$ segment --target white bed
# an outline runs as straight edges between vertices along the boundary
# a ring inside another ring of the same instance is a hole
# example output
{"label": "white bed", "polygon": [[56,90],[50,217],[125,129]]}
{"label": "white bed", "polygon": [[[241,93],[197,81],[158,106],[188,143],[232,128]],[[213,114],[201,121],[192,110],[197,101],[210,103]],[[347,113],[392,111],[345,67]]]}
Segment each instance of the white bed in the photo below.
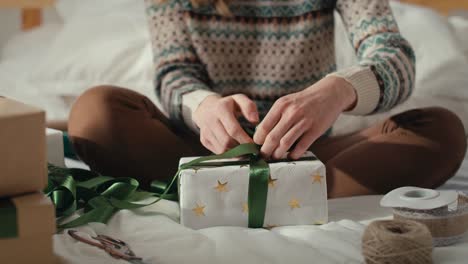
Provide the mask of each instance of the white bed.
{"label": "white bed", "polygon": [[[47,110],[49,120],[65,120],[73,100],[88,87],[101,84],[113,84],[132,88],[153,98],[152,89],[151,51],[142,2],[131,0],[69,0],[58,2],[57,8],[65,23],[47,24],[36,30],[15,36],[0,52],[0,94],[37,105]],[[362,263],[360,240],[366,223],[377,218],[390,217],[390,212],[378,206],[379,196],[360,197],[331,200],[329,204],[331,222],[321,226],[303,226],[274,228],[270,231],[228,227],[219,227],[193,231],[178,224],[178,203],[164,201],[143,209],[132,211],[125,210],[116,214],[107,225],[91,224],[78,229],[91,234],[100,233],[118,237],[130,243],[137,254],[142,256],[149,263],[345,263]],[[458,114],[468,129],[468,18],[458,17],[445,18],[429,10],[417,7],[393,3],[394,12],[403,33],[415,47],[417,58],[417,84],[413,98],[391,113],[409,108],[436,105],[445,106]],[[54,241],[55,251],[62,263],[128,263],[115,260],[99,250],[77,242],[63,234],[56,234]],[[468,242],[468,236],[459,245],[443,248],[437,248],[434,253],[435,263],[466,263]],[[341,24],[337,23],[336,41],[339,67],[344,67],[354,62],[353,52],[344,34]],[[342,117],[334,128],[337,135],[366,126],[375,120],[385,118],[388,114],[364,118]],[[441,188],[468,191],[468,157],[457,175]],[[83,164],[68,160],[68,166],[83,166]]]}
{"label": "white bed", "polygon": [[[329,223],[321,226],[298,226],[273,228],[271,231],[265,230],[230,227],[218,227],[196,230],[185,228],[178,223],[179,209],[177,202],[163,201],[155,205],[134,211],[125,210],[117,213],[107,225],[96,223],[77,229],[90,235],[106,234],[120,238],[129,243],[138,255],[142,256],[147,263],[201,263],[205,264],[216,263],[268,263],[272,264],[295,263],[338,263],[342,264],[363,263],[361,252],[361,237],[367,224],[376,219],[391,219],[391,211],[379,206],[380,196],[363,196],[348,198],[329,200]],[[64,263],[127,263],[124,261],[118,262],[99,250],[77,242],[67,235],[57,234],[54,240],[54,250]],[[434,249],[434,263],[464,264],[468,258],[468,235],[457,245]],[[468,156],[456,176],[447,182],[441,189],[454,189],[468,192]],[[67,167],[82,167],[83,165],[72,160],[67,160]]]}
{"label": "white bed", "polygon": [[[299,226],[275,228],[271,230],[230,227],[217,227],[198,230],[188,229],[178,224],[178,203],[164,201],[140,211],[122,211],[116,214],[107,225],[94,224],[78,229],[91,235],[106,234],[120,238],[131,244],[135,252],[144,258],[147,263],[201,263],[205,264],[218,263],[279,263],[363,263],[361,253],[361,237],[366,224],[377,218],[388,218],[391,213],[377,207],[380,196],[367,196],[333,200],[329,201],[330,223],[320,226]],[[64,263],[127,263],[124,261],[116,261],[99,250],[77,242],[67,235],[55,235],[54,244],[55,251]],[[454,246],[434,249],[434,263],[466,263],[468,242],[466,237],[462,242]]]}

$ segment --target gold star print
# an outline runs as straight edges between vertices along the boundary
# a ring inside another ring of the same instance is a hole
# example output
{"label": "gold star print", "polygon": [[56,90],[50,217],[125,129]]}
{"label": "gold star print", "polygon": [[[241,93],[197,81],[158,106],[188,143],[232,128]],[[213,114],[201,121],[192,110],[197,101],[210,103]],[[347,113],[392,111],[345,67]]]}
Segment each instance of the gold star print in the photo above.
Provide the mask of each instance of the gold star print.
{"label": "gold star print", "polygon": [[269,187],[270,187],[274,188],[276,185],[276,181],[279,179],[272,179],[271,175],[269,175],[268,183]]}
{"label": "gold star print", "polygon": [[199,173],[197,172],[203,168],[196,167],[192,169],[196,172],[194,173]]}
{"label": "gold star print", "polygon": [[218,179],[217,184],[217,186],[213,188],[215,188],[218,192],[227,192],[228,190],[227,191],[227,186],[225,186],[229,183],[226,181],[225,183],[221,183]]}
{"label": "gold star print", "polygon": [[300,205],[298,200],[294,198],[289,201],[289,205],[291,209],[300,208]]}
{"label": "gold star print", "polygon": [[191,210],[195,213],[196,216],[205,216],[204,212],[205,206],[202,206],[197,203],[196,202],[196,207]]}
{"label": "gold star print", "polygon": [[242,206],[242,212],[244,213],[248,213],[248,204],[247,203],[243,203]]}
{"label": "gold star print", "polygon": [[313,178],[313,183],[322,183],[323,176],[319,175],[321,174],[317,174],[311,177]]}

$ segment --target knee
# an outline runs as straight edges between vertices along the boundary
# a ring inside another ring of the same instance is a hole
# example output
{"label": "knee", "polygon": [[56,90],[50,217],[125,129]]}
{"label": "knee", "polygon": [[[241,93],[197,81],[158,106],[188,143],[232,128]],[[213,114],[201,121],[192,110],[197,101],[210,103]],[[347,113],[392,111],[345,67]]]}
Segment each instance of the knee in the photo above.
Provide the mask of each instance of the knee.
{"label": "knee", "polygon": [[458,163],[462,161],[466,153],[467,145],[466,133],[462,122],[456,114],[444,108],[436,107],[422,109],[425,113],[423,117],[429,121],[427,132],[431,139],[439,143],[440,151],[450,157]]}
{"label": "knee", "polygon": [[[424,135],[432,141],[438,146],[436,153],[437,157],[431,165],[434,167],[430,170],[437,175],[433,177],[427,182],[431,184],[427,186],[433,188],[439,186],[447,180],[455,175],[464,159],[467,148],[467,142],[465,130],[462,122],[458,116],[452,112],[446,109],[437,107],[422,109],[423,113],[422,123],[425,124],[426,130]],[[427,123],[423,121],[427,119]]]}
{"label": "knee", "polygon": [[467,142],[464,127],[462,122],[458,116],[452,112],[446,109],[438,107],[432,107],[413,111],[417,112],[413,118],[411,127],[413,131],[426,140],[432,141],[430,153],[433,153],[428,159],[426,164],[421,164],[429,171],[426,173],[433,176],[424,179],[423,187],[436,188],[455,175],[462,163],[467,149]]}
{"label": "knee", "polygon": [[72,108],[70,113],[68,131],[72,145],[78,157],[90,166],[94,170],[102,172],[107,163],[106,157],[116,153],[119,149],[121,142],[123,131],[127,129],[129,118],[128,119],[129,108],[136,107],[139,97],[133,98],[137,93],[127,89],[111,86],[100,86],[89,89],[85,92],[77,99]]}
{"label": "knee", "polygon": [[108,86],[99,86],[86,90],[76,101],[72,107],[69,118],[69,133],[72,138],[86,138],[97,133],[97,129],[101,133],[107,130],[111,129],[111,121],[115,119],[111,117],[113,113],[112,109],[117,102],[118,91],[123,88]]}

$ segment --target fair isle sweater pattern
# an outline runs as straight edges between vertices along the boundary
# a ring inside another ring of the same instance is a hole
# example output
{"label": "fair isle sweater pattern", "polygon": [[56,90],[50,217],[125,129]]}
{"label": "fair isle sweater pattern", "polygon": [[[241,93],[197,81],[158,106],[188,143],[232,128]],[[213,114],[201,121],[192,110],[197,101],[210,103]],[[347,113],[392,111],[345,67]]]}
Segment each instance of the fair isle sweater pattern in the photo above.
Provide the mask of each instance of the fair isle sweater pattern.
{"label": "fair isle sweater pattern", "polygon": [[[189,0],[167,0],[163,4],[158,0],[145,0],[153,47],[155,67],[155,87],[156,95],[166,113],[182,127],[193,127],[190,115],[205,96],[212,94],[228,95],[238,93],[246,94],[256,102],[262,118],[277,99],[287,94],[305,89],[329,74],[344,78],[354,86],[358,96],[358,103],[351,113],[363,115],[386,111],[407,99],[412,92],[415,76],[415,55],[409,43],[400,35],[399,30],[387,1],[379,0],[232,0],[228,2],[232,17],[221,17],[211,5],[194,7]],[[359,60],[359,65],[336,72],[334,38],[334,9],[340,14]]]}

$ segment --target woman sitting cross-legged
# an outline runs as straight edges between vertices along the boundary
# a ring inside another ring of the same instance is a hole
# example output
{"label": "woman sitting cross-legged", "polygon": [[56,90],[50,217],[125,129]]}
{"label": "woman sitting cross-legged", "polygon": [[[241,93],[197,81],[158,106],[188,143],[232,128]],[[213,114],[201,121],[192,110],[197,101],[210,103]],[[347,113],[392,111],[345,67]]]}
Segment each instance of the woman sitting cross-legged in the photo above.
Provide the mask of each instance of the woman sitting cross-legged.
{"label": "woman sitting cross-legged", "polygon": [[[162,106],[161,111],[146,97],[128,89],[106,86],[92,88],[83,94],[74,105],[69,119],[69,132],[75,149],[80,158],[94,170],[110,176],[135,176],[145,186],[154,179],[165,180],[173,176],[181,157],[206,155],[210,152],[221,153],[239,144],[253,142],[261,145],[261,153],[265,158],[277,159],[289,153],[289,158],[296,159],[310,149],[326,164],[329,197],[336,197],[382,193],[406,185],[435,188],[455,174],[466,152],[465,132],[461,122],[456,115],[442,108],[417,109],[401,113],[361,131],[345,136],[329,136],[329,130],[340,114],[367,115],[388,111],[408,98],[412,92],[415,80],[415,56],[409,43],[401,36],[387,1],[377,0],[240,1],[214,0],[146,0],[154,54],[156,98]],[[340,14],[359,59],[359,64],[336,72],[334,42],[334,9]],[[253,138],[245,132],[245,128],[256,128]]]}

